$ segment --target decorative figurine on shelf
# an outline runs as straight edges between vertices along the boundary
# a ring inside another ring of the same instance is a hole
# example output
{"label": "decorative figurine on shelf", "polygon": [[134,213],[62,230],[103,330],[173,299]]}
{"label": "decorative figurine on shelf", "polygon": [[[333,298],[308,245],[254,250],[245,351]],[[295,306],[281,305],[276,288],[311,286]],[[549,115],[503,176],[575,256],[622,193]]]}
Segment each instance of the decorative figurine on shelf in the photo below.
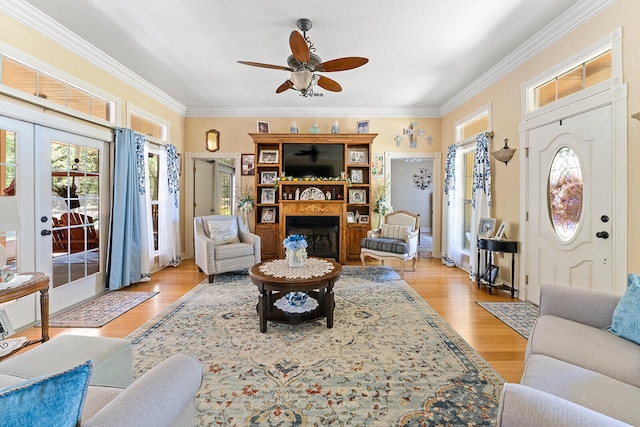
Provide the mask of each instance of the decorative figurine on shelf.
{"label": "decorative figurine on shelf", "polygon": [[310,133],[315,134],[319,134],[320,132],[320,128],[317,123],[313,123],[310,129]]}
{"label": "decorative figurine on shelf", "polygon": [[339,132],[339,127],[338,120],[336,120],[333,122],[332,129],[332,133],[334,134],[338,134]]}
{"label": "decorative figurine on shelf", "polygon": [[299,200],[300,198],[300,189],[298,188],[296,188],[295,195],[295,200]]}
{"label": "decorative figurine on shelf", "polygon": [[298,129],[296,121],[292,121],[290,131],[290,133],[295,134],[299,133],[298,132]]}

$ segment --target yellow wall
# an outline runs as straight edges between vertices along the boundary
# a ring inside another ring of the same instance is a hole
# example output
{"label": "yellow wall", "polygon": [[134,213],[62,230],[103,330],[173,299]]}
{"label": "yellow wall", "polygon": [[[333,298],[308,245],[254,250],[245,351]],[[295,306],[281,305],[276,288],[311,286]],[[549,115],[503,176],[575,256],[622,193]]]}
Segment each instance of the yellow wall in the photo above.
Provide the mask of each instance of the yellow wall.
{"label": "yellow wall", "polygon": [[56,68],[96,87],[121,99],[121,108],[120,115],[122,122],[116,125],[121,126],[126,126],[126,106],[128,102],[171,123],[170,137],[172,143],[178,148],[178,152],[183,152],[184,131],[184,117],[108,73],[69,51],[45,37],[21,24],[5,15],[0,13],[0,41],[1,41]]}
{"label": "yellow wall", "polygon": [[464,104],[442,118],[442,135],[443,159],[446,159],[446,147],[454,142],[454,123],[487,104],[492,103],[492,125],[495,135],[490,151],[501,148],[504,138],[508,138],[510,147],[518,149],[514,158],[507,166],[499,162],[492,162],[493,215],[499,222],[506,221],[510,223],[510,233],[517,234],[520,226],[519,194],[521,173],[518,156],[523,154],[520,148],[518,127],[521,119],[521,84],[533,78],[605,37],[621,26],[623,30],[623,79],[628,85],[628,244],[628,271],[640,271],[640,223],[635,219],[640,208],[640,192],[636,189],[640,179],[640,169],[636,166],[640,160],[640,121],[630,118],[631,114],[640,111],[640,59],[636,49],[640,44],[640,28],[637,24],[637,18],[640,14],[640,2],[633,0],[618,0],[616,3],[511,73]]}
{"label": "yellow wall", "polygon": [[[453,143],[453,123],[489,103],[492,103],[492,126],[495,134],[491,150],[499,149],[507,137],[512,148],[517,148],[516,157],[507,165],[493,161],[493,192],[494,216],[500,221],[509,221],[511,234],[517,234],[519,227],[519,193],[521,172],[517,157],[521,154],[518,128],[521,112],[521,83],[541,73],[599,40],[618,27],[623,27],[623,46],[624,78],[628,86],[628,115],[640,111],[640,86],[635,83],[639,81],[640,57],[636,51],[640,43],[640,28],[635,21],[640,14],[640,3],[635,0],[618,0],[615,4],[502,79],[441,119],[389,118],[338,118],[341,133],[354,132],[356,120],[370,119],[370,132],[379,134],[374,143],[373,152],[443,152],[443,171],[447,145]],[[125,103],[129,102],[171,123],[171,141],[180,153],[204,151],[204,131],[214,128],[221,132],[221,153],[252,153],[254,149],[249,133],[255,133],[257,120],[269,120],[271,132],[288,132],[292,120],[296,120],[300,132],[307,132],[312,123],[318,123],[323,133],[329,133],[334,118],[185,118],[104,71],[4,15],[0,14],[0,40],[120,98],[122,102],[121,117],[125,120]],[[628,237],[629,271],[640,271],[640,224],[634,220],[634,212],[640,211],[640,193],[634,187],[640,180],[640,168],[635,167],[640,156],[640,135],[640,121],[629,119],[628,128],[628,219]],[[399,148],[393,138],[413,121],[418,123],[417,128],[425,129],[425,137],[419,138],[417,149],[409,149],[408,138],[404,137]],[[428,135],[433,136],[433,144],[429,147],[424,139]],[[182,209],[184,214],[184,191],[182,197]]]}

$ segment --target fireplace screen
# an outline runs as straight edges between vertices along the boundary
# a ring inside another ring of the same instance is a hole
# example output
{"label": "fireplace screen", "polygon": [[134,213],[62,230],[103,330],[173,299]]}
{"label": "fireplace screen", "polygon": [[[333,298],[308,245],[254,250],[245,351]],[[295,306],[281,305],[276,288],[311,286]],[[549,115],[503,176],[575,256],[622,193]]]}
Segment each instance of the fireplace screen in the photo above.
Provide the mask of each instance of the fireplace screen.
{"label": "fireplace screen", "polygon": [[313,256],[323,258],[332,258],[339,261],[339,226],[340,222],[338,216],[287,216],[286,221],[286,235],[297,234],[303,234],[308,244],[307,252],[309,256]]}

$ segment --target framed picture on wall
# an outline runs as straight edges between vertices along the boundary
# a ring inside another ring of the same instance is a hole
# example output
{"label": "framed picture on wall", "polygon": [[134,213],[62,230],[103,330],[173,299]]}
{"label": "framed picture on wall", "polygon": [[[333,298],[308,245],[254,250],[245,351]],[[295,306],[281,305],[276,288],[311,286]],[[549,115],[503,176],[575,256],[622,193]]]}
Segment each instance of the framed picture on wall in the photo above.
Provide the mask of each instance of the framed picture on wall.
{"label": "framed picture on wall", "polygon": [[241,175],[254,175],[255,171],[255,154],[241,154]]}
{"label": "framed picture on wall", "polygon": [[372,157],[371,169],[371,173],[372,177],[376,178],[377,177],[383,177],[384,175],[384,154],[373,154]]}

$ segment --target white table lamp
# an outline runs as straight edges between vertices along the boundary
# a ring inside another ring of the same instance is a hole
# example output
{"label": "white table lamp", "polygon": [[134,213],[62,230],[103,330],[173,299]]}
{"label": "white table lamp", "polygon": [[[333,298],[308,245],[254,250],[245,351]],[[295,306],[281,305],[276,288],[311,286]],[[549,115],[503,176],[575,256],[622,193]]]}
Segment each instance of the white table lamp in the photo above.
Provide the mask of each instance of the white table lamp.
{"label": "white table lamp", "polygon": [[[18,231],[22,229],[21,217],[20,216],[18,199],[14,196],[2,196],[0,199],[0,232],[14,231]],[[0,268],[4,268],[6,261],[6,249],[0,243]]]}

